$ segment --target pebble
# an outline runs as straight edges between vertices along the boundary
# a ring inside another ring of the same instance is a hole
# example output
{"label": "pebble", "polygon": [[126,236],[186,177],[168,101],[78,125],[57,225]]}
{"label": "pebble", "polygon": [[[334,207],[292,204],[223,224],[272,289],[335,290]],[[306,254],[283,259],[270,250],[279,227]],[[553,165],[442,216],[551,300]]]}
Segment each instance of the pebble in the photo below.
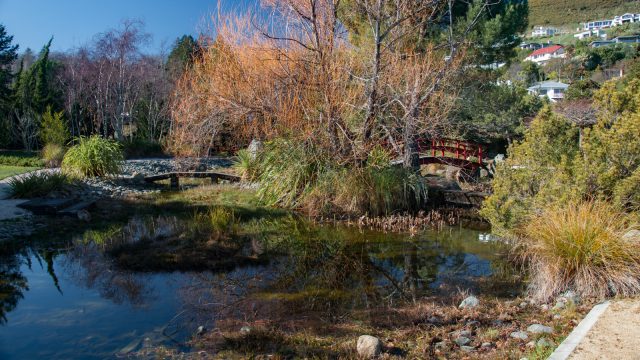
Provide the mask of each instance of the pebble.
{"label": "pebble", "polygon": [[527,329],[527,331],[531,333],[538,334],[544,333],[549,334],[553,332],[553,330],[551,327],[540,324],[531,324]]}
{"label": "pebble", "polygon": [[460,303],[459,308],[464,309],[477,307],[480,303],[479,299],[474,296],[470,296],[466,298]]}
{"label": "pebble", "polygon": [[517,339],[523,340],[527,340],[528,339],[528,335],[526,332],[522,331],[515,331],[510,334],[510,337]]}
{"label": "pebble", "polygon": [[364,358],[371,359],[379,356],[382,351],[382,342],[376,337],[368,335],[363,335],[358,338],[357,343],[357,351],[358,355]]}
{"label": "pebble", "polygon": [[475,347],[469,346],[461,346],[461,349],[466,352],[471,352],[476,350]]}
{"label": "pebble", "polygon": [[546,338],[540,338],[536,343],[538,347],[551,347],[554,345],[551,341]]}
{"label": "pebble", "polygon": [[489,348],[493,346],[494,345],[490,342],[484,342],[481,344],[481,348]]}
{"label": "pebble", "polygon": [[462,347],[470,343],[471,343],[471,339],[468,338],[464,336],[459,336],[453,341],[458,345]]}

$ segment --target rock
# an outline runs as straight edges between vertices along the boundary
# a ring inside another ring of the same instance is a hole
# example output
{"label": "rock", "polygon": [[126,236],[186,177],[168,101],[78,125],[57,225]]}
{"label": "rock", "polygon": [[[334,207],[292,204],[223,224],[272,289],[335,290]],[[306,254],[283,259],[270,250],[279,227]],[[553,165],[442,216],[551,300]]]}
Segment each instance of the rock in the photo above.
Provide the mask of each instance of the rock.
{"label": "rock", "polygon": [[254,139],[253,139],[249,145],[247,149],[251,156],[251,157],[255,159],[259,152],[261,152],[263,148],[263,145],[261,141]]}
{"label": "rock", "polygon": [[467,337],[471,337],[472,334],[471,331],[467,330],[462,330],[457,333],[458,336]]}
{"label": "rock", "polygon": [[368,335],[363,335],[358,338],[357,343],[357,351],[358,355],[365,358],[370,359],[374,358],[380,355],[382,350],[382,342],[376,337]]}
{"label": "rock", "polygon": [[493,347],[493,344],[490,342],[484,342],[481,344],[481,348],[489,348]]}
{"label": "rock", "polygon": [[528,306],[528,302],[524,301],[520,303],[519,306],[520,308],[524,308]]}
{"label": "rock", "polygon": [[552,309],[552,310],[556,310],[555,311],[564,309],[566,307],[566,303],[563,301],[556,302],[556,303]]}
{"label": "rock", "polygon": [[470,296],[466,298],[460,303],[459,308],[464,309],[477,307],[480,303],[480,301],[474,296]]}
{"label": "rock", "polygon": [[471,352],[476,350],[475,347],[469,346],[461,346],[461,349],[466,352]]}
{"label": "rock", "polygon": [[494,162],[496,163],[500,163],[504,161],[505,159],[505,155],[503,154],[497,154],[494,158]]}
{"label": "rock", "polygon": [[468,338],[464,336],[458,336],[454,341],[457,345],[462,346],[466,345],[470,343],[471,343],[471,339]]}
{"label": "rock", "polygon": [[442,341],[435,343],[434,346],[435,349],[444,349],[446,347],[446,343],[445,341]]}
{"label": "rock", "polygon": [[510,334],[510,337],[517,339],[523,340],[527,340],[528,339],[528,335],[526,332],[522,331],[515,331]]}
{"label": "rock", "polygon": [[536,334],[540,334],[542,333],[549,334],[553,332],[553,330],[551,327],[542,325],[543,324],[531,324],[527,329],[528,332]]}
{"label": "rock", "polygon": [[537,341],[536,345],[539,347],[552,347],[554,346],[553,342],[552,342],[546,338],[541,338]]}
{"label": "rock", "polygon": [[207,331],[207,329],[203,326],[199,326],[196,331],[196,335],[199,336],[200,336],[204,335]]}
{"label": "rock", "polygon": [[555,314],[554,316],[553,314],[553,318],[554,320],[558,320],[562,319],[562,316],[560,314]]}
{"label": "rock", "polygon": [[549,309],[549,305],[548,304],[544,304],[540,306],[541,310],[546,311],[550,310]]}
{"label": "rock", "polygon": [[640,230],[636,230],[634,229],[629,231],[623,235],[622,239],[628,241],[640,241]]}
{"label": "rock", "polygon": [[485,169],[480,169],[480,173],[479,173],[481,178],[485,178],[489,176],[489,172]]}
{"label": "rock", "polygon": [[91,220],[91,216],[89,212],[87,210],[83,209],[78,211],[77,214],[78,219],[85,222],[90,222]]}
{"label": "rock", "polygon": [[250,333],[252,330],[252,328],[248,326],[243,326],[242,328],[241,326],[240,332],[243,333]]}
{"label": "rock", "polygon": [[528,348],[535,348],[536,344],[534,341],[531,341],[527,343],[526,346]]}

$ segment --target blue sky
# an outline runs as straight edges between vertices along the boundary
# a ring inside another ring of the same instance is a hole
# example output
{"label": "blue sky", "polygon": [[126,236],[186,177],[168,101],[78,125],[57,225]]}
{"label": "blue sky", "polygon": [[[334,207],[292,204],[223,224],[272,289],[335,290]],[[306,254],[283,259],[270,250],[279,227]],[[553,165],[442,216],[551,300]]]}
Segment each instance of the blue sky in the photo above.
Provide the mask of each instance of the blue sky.
{"label": "blue sky", "polygon": [[[89,42],[95,34],[117,27],[123,19],[139,19],[145,22],[145,30],[153,36],[153,42],[147,47],[146,52],[157,52],[165,41],[167,48],[178,37],[184,34],[196,35],[199,27],[217,8],[218,0],[0,0],[0,22],[5,26],[8,33],[14,36],[14,43],[20,44],[20,53],[28,47],[38,52],[50,37],[54,36],[52,47],[54,51],[65,51]],[[222,0],[224,11],[242,9],[253,5],[256,0]]]}

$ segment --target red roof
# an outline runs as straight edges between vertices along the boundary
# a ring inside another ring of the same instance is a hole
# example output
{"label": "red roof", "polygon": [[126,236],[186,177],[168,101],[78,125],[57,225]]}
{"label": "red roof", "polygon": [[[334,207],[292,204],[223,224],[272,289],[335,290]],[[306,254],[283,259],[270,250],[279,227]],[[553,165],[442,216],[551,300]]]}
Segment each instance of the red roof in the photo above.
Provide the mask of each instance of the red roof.
{"label": "red roof", "polygon": [[554,53],[559,50],[564,48],[560,45],[551,45],[553,46],[546,47],[533,51],[528,57],[535,56]]}

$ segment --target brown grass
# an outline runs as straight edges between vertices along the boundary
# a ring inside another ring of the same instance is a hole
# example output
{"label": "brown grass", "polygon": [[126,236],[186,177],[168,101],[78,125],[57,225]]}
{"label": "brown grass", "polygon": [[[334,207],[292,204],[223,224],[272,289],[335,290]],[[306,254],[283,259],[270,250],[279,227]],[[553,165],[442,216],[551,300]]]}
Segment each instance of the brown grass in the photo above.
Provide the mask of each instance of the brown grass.
{"label": "brown grass", "polygon": [[530,290],[537,299],[546,300],[564,290],[573,289],[584,296],[600,298],[613,295],[629,296],[640,293],[640,239],[623,238],[625,234],[633,228],[627,215],[620,212],[607,202],[594,201],[561,207],[553,207],[533,216],[521,230],[522,237],[517,247],[521,255],[526,259],[531,273]]}

